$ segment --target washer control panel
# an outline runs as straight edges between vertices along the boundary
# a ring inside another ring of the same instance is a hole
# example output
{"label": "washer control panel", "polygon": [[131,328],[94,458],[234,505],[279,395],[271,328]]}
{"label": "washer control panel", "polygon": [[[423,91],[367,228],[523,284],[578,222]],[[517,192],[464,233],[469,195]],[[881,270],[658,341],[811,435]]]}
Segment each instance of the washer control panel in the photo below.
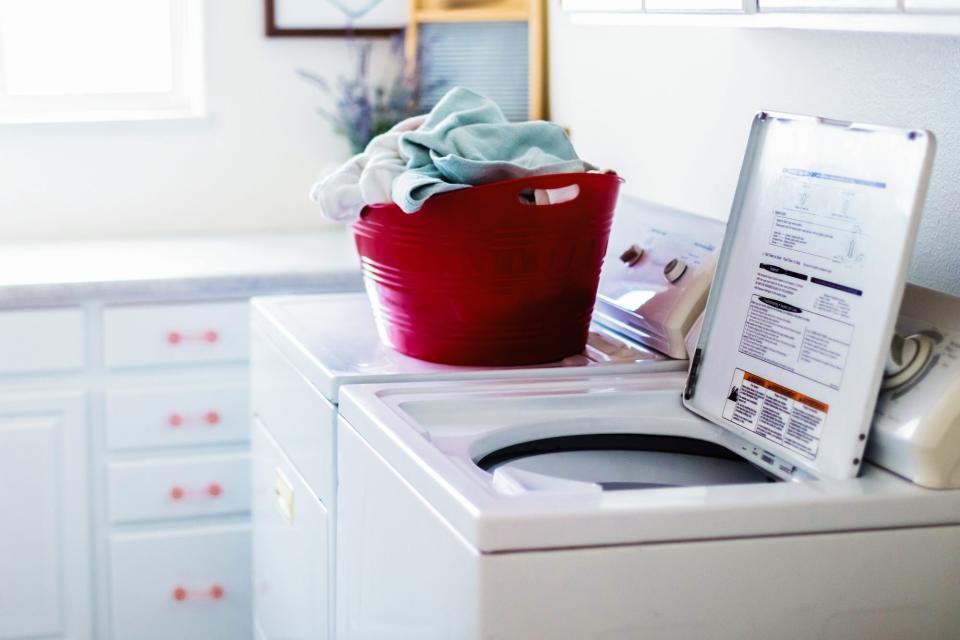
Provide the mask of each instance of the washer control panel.
{"label": "washer control panel", "polygon": [[960,488],[960,298],[909,284],[905,292],[895,336],[887,359],[881,391],[872,425],[867,457],[871,461],[920,485],[932,488]]}
{"label": "washer control panel", "polygon": [[684,338],[704,308],[726,226],[720,221],[624,196],[619,201],[601,277],[594,317],[601,323],[673,358],[687,359],[687,351]]}

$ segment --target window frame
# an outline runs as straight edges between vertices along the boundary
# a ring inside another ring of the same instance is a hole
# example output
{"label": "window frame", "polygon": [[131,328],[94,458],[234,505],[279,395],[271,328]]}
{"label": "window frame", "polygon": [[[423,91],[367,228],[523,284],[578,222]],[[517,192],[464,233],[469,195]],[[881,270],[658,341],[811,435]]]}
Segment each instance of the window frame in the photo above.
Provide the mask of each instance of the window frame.
{"label": "window frame", "polygon": [[173,86],[168,93],[127,93],[72,95],[34,95],[24,96],[8,94],[5,89],[2,64],[0,66],[0,126],[7,124],[98,122],[183,119],[203,118],[207,116],[204,69],[205,61],[203,42],[204,20],[204,0],[171,0],[171,21]]}

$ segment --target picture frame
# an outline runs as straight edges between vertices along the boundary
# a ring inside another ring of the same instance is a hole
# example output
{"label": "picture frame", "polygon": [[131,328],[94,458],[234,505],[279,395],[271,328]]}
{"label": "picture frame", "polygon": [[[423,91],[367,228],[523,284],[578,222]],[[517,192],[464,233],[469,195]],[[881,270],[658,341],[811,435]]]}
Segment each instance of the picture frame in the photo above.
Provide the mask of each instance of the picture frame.
{"label": "picture frame", "polygon": [[348,36],[371,37],[389,37],[401,33],[406,25],[408,13],[408,0],[264,0],[265,35],[269,37],[339,37]]}

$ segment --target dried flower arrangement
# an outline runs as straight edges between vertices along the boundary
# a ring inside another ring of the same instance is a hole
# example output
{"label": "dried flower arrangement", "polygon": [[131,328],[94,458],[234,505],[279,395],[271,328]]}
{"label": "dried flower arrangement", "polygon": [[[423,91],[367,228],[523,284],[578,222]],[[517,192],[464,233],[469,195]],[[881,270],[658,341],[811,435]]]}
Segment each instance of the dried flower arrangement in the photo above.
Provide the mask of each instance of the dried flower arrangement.
{"label": "dried flower arrangement", "polygon": [[376,80],[370,77],[370,60],[373,43],[369,41],[350,40],[348,44],[356,53],[356,65],[352,75],[339,77],[332,83],[317,73],[303,69],[297,70],[300,76],[323,91],[333,103],[333,107],[318,107],[317,111],[331,123],[337,133],[346,137],[354,154],[362,152],[372,138],[386,131],[402,120],[421,112],[420,95],[429,89],[422,86],[423,66],[427,58],[422,51],[418,52],[418,65],[409,65],[405,59],[402,38],[396,38],[391,43],[391,51],[403,60],[402,71],[385,84],[378,84]]}

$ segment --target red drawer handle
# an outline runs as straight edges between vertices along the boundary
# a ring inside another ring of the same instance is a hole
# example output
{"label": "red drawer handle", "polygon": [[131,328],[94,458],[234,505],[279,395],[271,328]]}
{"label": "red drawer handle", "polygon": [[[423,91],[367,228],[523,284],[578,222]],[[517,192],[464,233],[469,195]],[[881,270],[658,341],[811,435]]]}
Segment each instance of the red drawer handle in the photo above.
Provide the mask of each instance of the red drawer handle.
{"label": "red drawer handle", "polygon": [[174,500],[178,501],[183,499],[188,495],[204,495],[213,498],[219,498],[223,493],[223,488],[221,484],[214,482],[202,489],[193,491],[189,491],[179,485],[173,485],[170,490],[170,497]]}
{"label": "red drawer handle", "polygon": [[189,424],[204,424],[210,426],[215,426],[220,425],[223,419],[221,414],[215,410],[211,410],[201,415],[187,416],[177,413],[170,414],[167,418],[167,423],[171,428],[176,429]]}
{"label": "red drawer handle", "polygon": [[210,344],[214,344],[220,341],[220,336],[218,331],[210,329],[196,334],[187,334],[174,330],[168,331],[166,337],[168,343],[174,346],[182,344],[189,341],[200,342],[204,342]]}
{"label": "red drawer handle", "polygon": [[[207,591],[195,591],[193,594],[194,598],[206,596],[215,600],[221,600],[225,595],[225,590],[220,584],[213,584]],[[181,602],[188,600],[192,593],[186,588],[182,586],[176,586],[171,593],[174,600]]]}

